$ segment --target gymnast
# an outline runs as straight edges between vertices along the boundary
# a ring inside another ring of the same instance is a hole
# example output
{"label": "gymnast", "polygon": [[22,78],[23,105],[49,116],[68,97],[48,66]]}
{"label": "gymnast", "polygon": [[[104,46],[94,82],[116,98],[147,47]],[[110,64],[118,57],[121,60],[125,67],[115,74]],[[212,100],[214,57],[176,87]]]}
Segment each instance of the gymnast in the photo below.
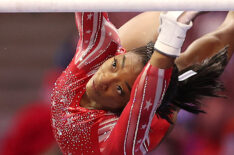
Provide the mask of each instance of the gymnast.
{"label": "gymnast", "polygon": [[[155,149],[169,131],[175,121],[177,113],[180,108],[196,113],[203,112],[200,108],[200,104],[196,99],[202,96],[218,96],[217,91],[223,88],[217,80],[217,79],[222,72],[227,62],[227,53],[230,59],[233,49],[233,42],[231,39],[233,32],[233,11],[228,14],[225,21],[215,32],[208,34],[192,43],[183,54],[180,55],[181,47],[186,36],[186,32],[192,25],[191,20],[195,18],[198,14],[197,12],[170,12],[164,13],[148,12],[140,15],[134,18],[120,28],[119,31],[111,24],[106,13],[76,13],[76,21],[79,34],[79,39],[76,52],[74,57],[69,65],[56,82],[52,95],[52,124],[55,137],[60,147],[64,154],[145,154]],[[208,86],[206,92],[191,94],[181,97],[185,87],[199,79],[207,77],[207,75],[213,75],[206,79],[211,83],[202,83],[202,86]],[[161,23],[154,22],[160,17]],[[160,25],[159,36],[157,30]],[[190,100],[193,104],[186,104]],[[157,40],[155,44],[148,42],[155,42],[156,38]],[[210,58],[203,62],[208,56]],[[229,44],[229,48],[225,47]],[[176,67],[174,64],[175,59]]]}

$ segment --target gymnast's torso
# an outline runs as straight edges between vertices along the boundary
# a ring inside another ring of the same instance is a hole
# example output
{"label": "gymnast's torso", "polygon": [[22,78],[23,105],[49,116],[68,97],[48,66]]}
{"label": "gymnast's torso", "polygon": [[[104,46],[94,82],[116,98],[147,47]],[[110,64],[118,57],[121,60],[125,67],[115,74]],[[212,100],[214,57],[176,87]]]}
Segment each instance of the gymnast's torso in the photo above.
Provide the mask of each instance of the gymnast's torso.
{"label": "gymnast's torso", "polygon": [[148,63],[136,80],[131,92],[130,101],[124,109],[120,116],[114,113],[104,110],[88,109],[80,106],[81,99],[86,90],[86,85],[90,79],[98,69],[102,63],[109,58],[124,52],[120,45],[120,41],[117,30],[110,22],[106,13],[90,13],[76,13],[76,21],[79,33],[79,39],[76,53],[70,64],[58,79],[55,84],[51,99],[52,99],[52,124],[55,137],[63,153],[68,154],[108,154],[112,153],[119,154],[132,154],[133,150],[135,154],[144,154],[154,149],[159,143],[165,135],[170,125],[167,121],[159,118],[155,114],[155,110],[159,105],[169,83],[171,74],[171,69],[164,70],[154,67]]}

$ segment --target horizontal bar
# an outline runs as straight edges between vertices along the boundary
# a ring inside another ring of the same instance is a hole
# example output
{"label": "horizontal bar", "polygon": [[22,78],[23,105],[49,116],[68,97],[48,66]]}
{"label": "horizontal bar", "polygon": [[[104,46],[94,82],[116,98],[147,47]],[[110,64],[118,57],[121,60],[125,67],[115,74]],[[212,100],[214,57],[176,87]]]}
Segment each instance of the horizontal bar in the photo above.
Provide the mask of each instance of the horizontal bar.
{"label": "horizontal bar", "polygon": [[234,0],[218,0],[220,1],[212,0],[0,0],[0,12],[60,12],[97,11],[117,12],[122,11],[150,11],[155,10],[159,11],[172,10],[185,10],[218,11],[223,11],[234,10]]}

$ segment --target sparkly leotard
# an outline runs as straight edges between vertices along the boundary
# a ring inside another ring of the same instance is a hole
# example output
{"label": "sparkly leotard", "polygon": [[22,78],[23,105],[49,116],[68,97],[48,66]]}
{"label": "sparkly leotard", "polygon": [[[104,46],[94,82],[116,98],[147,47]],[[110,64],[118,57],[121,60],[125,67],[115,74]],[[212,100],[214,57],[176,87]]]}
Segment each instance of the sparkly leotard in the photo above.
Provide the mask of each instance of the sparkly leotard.
{"label": "sparkly leotard", "polygon": [[52,95],[52,124],[55,137],[63,153],[68,155],[77,154],[106,154],[144,154],[154,149],[165,135],[170,125],[167,121],[159,118],[154,114],[160,103],[169,83],[171,74],[171,69],[165,70],[154,67],[148,63],[136,80],[132,88],[130,100],[120,116],[110,112],[102,110],[91,110],[79,106],[82,95],[86,92],[85,87],[89,80],[97,70],[101,64],[109,58],[121,53],[120,42],[116,28],[110,22],[106,13],[89,13],[76,13],[76,21],[79,33],[79,40],[76,53],[72,61],[56,82]]}

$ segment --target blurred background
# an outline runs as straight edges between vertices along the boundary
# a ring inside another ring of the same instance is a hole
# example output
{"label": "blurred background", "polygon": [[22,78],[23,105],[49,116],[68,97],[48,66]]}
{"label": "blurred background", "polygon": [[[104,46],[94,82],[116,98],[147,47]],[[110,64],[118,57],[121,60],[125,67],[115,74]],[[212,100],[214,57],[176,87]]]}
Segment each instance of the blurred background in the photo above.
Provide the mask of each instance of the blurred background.
{"label": "blurred background", "polygon": [[[62,154],[59,149],[53,137],[50,124],[50,93],[54,82],[61,72],[68,64],[74,54],[78,37],[73,13],[29,13],[25,14],[0,14],[0,155],[31,155],[35,154],[46,155],[57,155]],[[229,98],[225,99],[204,99],[205,104],[204,109],[208,113],[197,116],[181,111],[178,117],[178,120],[173,131],[157,149],[149,154],[172,155],[234,155],[234,105],[234,92],[234,83],[233,76],[234,58],[232,58],[221,78],[227,88],[224,94]],[[193,29],[189,30],[183,50],[193,41],[197,38],[215,29],[221,24],[225,17],[227,12],[215,12],[202,15],[195,20]],[[131,18],[139,14],[135,12],[127,13],[123,13],[111,12],[109,16],[114,25],[118,28]]]}

